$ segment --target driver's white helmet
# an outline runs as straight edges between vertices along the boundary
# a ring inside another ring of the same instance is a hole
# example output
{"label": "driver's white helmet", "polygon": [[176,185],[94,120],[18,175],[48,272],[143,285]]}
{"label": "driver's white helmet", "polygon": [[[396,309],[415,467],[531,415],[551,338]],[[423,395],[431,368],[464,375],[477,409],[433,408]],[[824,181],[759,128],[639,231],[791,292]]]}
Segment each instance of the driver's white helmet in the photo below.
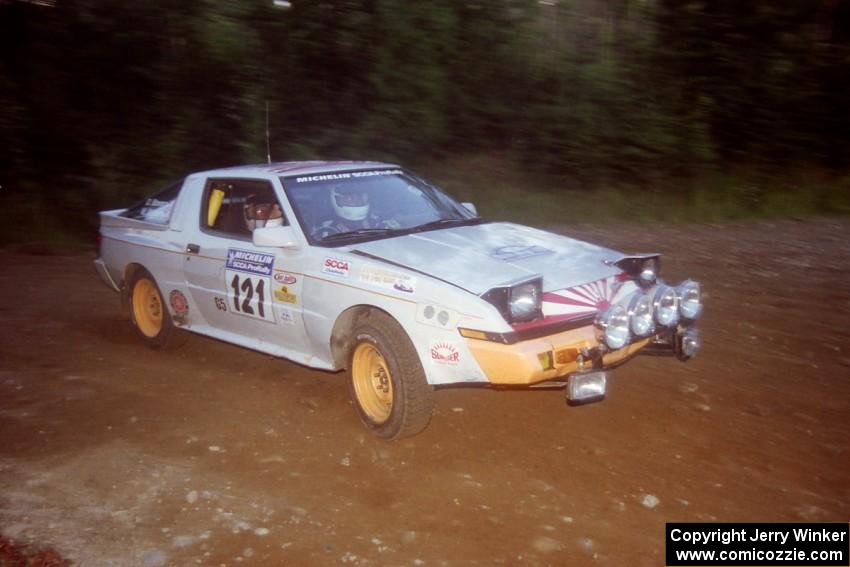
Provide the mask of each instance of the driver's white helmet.
{"label": "driver's white helmet", "polygon": [[368,195],[365,191],[355,188],[347,188],[343,186],[334,186],[331,191],[331,201],[336,214],[341,218],[350,221],[363,221],[368,215],[370,207]]}

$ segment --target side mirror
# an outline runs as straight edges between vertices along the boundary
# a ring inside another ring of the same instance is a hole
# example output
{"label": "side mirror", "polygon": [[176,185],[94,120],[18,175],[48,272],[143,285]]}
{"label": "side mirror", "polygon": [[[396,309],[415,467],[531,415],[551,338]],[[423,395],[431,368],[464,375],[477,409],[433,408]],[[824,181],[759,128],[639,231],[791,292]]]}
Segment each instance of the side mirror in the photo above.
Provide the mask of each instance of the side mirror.
{"label": "side mirror", "polygon": [[259,247],[275,247],[293,250],[299,248],[294,229],[290,226],[281,226],[277,227],[265,227],[253,229],[253,244]]}
{"label": "side mirror", "polygon": [[465,202],[461,204],[463,206],[472,213],[477,216],[478,216],[477,210],[475,205],[473,203],[469,202]]}

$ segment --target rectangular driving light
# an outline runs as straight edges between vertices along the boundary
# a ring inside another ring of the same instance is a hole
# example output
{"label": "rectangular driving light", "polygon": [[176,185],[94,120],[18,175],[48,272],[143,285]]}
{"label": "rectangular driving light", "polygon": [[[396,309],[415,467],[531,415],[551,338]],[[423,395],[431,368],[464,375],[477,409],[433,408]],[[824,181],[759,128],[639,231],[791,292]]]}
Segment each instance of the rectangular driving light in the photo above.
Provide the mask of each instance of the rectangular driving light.
{"label": "rectangular driving light", "polygon": [[605,397],[607,386],[607,372],[603,371],[593,371],[571,374],[568,379],[567,397],[570,402],[575,402],[579,403],[599,400]]}

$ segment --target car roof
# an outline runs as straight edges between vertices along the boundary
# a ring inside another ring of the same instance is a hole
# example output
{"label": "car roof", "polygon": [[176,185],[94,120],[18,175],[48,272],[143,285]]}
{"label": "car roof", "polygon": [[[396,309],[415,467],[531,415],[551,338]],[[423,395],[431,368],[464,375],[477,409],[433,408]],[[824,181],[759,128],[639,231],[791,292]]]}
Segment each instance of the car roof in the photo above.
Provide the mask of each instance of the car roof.
{"label": "car roof", "polygon": [[210,176],[257,176],[257,174],[265,175],[305,175],[340,171],[363,170],[390,167],[400,167],[395,164],[372,161],[292,161],[284,162],[245,165],[198,172]]}

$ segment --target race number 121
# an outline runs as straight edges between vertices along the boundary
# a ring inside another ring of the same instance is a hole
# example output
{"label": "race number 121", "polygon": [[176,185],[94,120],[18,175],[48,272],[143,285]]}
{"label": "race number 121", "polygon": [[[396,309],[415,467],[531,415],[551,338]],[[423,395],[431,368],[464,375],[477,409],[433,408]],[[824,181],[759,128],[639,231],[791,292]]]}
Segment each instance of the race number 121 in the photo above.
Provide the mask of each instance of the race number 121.
{"label": "race number 121", "polygon": [[234,312],[251,317],[269,321],[274,321],[268,299],[270,284],[267,278],[240,273],[235,271],[227,270],[225,276],[227,287],[228,302]]}

